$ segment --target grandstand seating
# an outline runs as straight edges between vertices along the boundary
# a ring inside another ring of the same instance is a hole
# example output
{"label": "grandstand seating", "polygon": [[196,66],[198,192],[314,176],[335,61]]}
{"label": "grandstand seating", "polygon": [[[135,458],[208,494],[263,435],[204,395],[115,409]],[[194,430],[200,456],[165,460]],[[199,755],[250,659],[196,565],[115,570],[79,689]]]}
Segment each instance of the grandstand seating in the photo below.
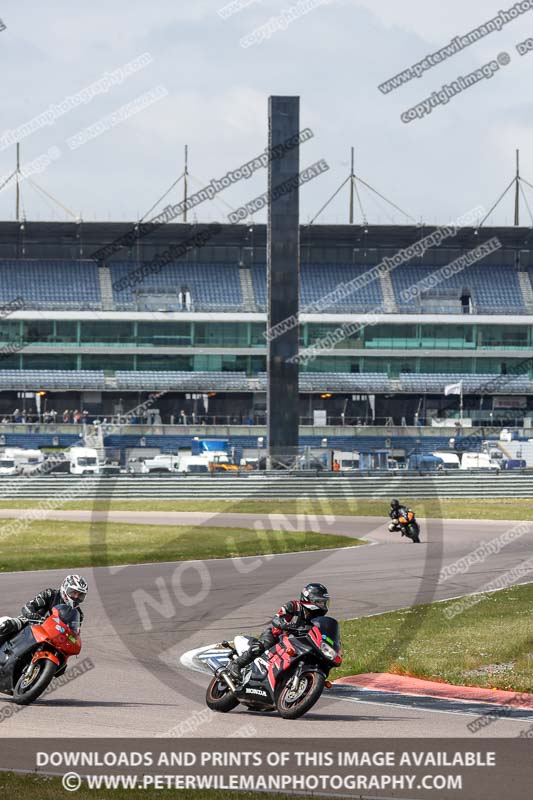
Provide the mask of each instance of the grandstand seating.
{"label": "grandstand seating", "polygon": [[117,383],[117,388],[127,390],[142,389],[146,391],[214,391],[218,390],[229,391],[249,391],[249,380],[244,372],[234,372],[180,371],[172,372],[150,371],[117,371],[115,375]]}
{"label": "grandstand seating", "polygon": [[47,260],[0,260],[0,306],[20,297],[27,308],[60,308],[101,309],[101,301],[98,268],[95,262],[87,260],[69,261]]}
{"label": "grandstand seating", "polygon": [[16,370],[10,369],[0,370],[0,390],[64,390],[102,390],[105,386],[104,372],[100,370],[75,371],[71,370]]}
{"label": "grandstand seating", "polygon": [[[178,310],[178,294],[182,286],[187,286],[191,294],[192,310],[245,310],[237,262],[193,262],[179,261],[165,265],[158,272],[145,275],[140,283],[113,290],[115,309],[154,310],[154,297],[165,296],[160,303],[168,310]],[[404,298],[401,293],[436,271],[435,266],[408,264],[393,269],[390,274],[398,308],[405,311],[419,312],[424,304],[431,307],[434,313],[458,313],[461,309],[459,300],[462,289],[470,292],[475,313],[491,313],[525,310],[525,304],[516,269],[510,266],[490,266],[475,264],[452,276],[419,298]],[[10,260],[0,260],[0,306],[20,297],[28,308],[102,309],[102,302],[97,262],[89,260],[42,260],[32,259]],[[369,271],[369,266],[337,263],[302,264],[300,297],[302,312],[342,286]],[[320,310],[334,312],[359,312],[382,308],[384,302],[380,280],[374,280],[343,298],[335,299]],[[253,265],[250,271],[256,309],[263,312],[267,307],[266,270],[265,265]],[[135,261],[117,261],[109,265],[112,283],[115,284],[140,267]],[[533,265],[528,270],[533,283]]]}
{"label": "grandstand seating", "polygon": [[[474,264],[451,276],[439,284],[439,289],[452,289],[456,291],[458,300],[463,289],[470,293],[475,311],[479,313],[501,313],[505,310],[513,309],[518,311],[526,309],[516,269],[508,266],[487,267],[487,265]],[[416,310],[420,303],[419,299],[407,295],[407,299],[402,293],[437,271],[437,267],[412,264],[406,264],[391,271],[391,278],[398,306],[405,309]],[[422,303],[425,297],[431,298],[432,291],[422,293]],[[449,302],[444,304],[450,306]]]}
{"label": "grandstand seating", "polygon": [[329,390],[366,393],[371,392],[387,392],[391,390],[391,385],[387,373],[352,373],[304,372],[299,376],[300,389],[304,391],[325,391]]}
{"label": "grandstand seating", "polygon": [[[158,292],[175,292],[176,298],[182,286],[187,286],[191,296],[193,310],[242,310],[243,302],[238,263],[223,263],[173,262],[163,266],[159,271],[145,276],[140,284],[143,293],[147,293],[151,290]],[[120,289],[114,285],[140,267],[137,262],[125,261],[110,263],[114,300],[117,308],[138,308],[143,311],[142,293],[139,298],[135,293],[135,285]]]}
{"label": "grandstand seating", "polygon": [[[301,264],[301,273],[300,300],[303,310],[332,293],[340,285],[344,285],[368,271],[369,267],[352,264],[321,264]],[[358,311],[382,307],[383,301],[380,280],[374,280],[343,298],[335,299],[327,305],[320,307],[324,311]],[[251,270],[252,282],[257,308],[265,311],[267,304],[266,281],[266,267],[262,265],[254,265]]]}
{"label": "grandstand seating", "polygon": [[[185,372],[139,371],[117,371],[115,375],[118,389],[131,390],[142,389],[146,391],[155,390],[181,391],[185,390],[206,391],[266,391],[267,381],[266,373],[260,373],[250,378],[243,372],[209,372],[205,371]],[[332,390],[354,392],[385,392],[391,389],[390,381],[385,373],[351,373],[301,372],[300,377],[300,389],[305,392]]]}
{"label": "grandstand seating", "polygon": [[[103,370],[20,370],[0,368],[0,390],[53,390],[57,391],[82,390],[102,390],[112,388],[125,391],[176,391],[265,392],[267,385],[266,372],[247,377],[246,372],[230,371],[116,371],[108,383]],[[386,393],[398,390],[411,393],[428,393],[443,394],[445,386],[462,381],[464,393],[480,394],[486,389],[489,393],[522,394],[530,392],[532,388],[528,375],[517,375],[434,373],[430,374],[402,373],[396,382],[383,373],[301,372],[299,378],[300,391],[313,393],[325,391],[363,393]]]}
{"label": "grandstand seating", "polygon": [[421,392],[432,392],[441,395],[447,385],[456,384],[463,381],[463,393],[481,394],[485,391],[492,393],[503,393],[508,394],[529,392],[530,382],[527,375],[507,375],[485,374],[468,375],[451,373],[446,374],[442,373],[423,374],[404,373],[400,374],[400,388],[404,391],[416,393]]}

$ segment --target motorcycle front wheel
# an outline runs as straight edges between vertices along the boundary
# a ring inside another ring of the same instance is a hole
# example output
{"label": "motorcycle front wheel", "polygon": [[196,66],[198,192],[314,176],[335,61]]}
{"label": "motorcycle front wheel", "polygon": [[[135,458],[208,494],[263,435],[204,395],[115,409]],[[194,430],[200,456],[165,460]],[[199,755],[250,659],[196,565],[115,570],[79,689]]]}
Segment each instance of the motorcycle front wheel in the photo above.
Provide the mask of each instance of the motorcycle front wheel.
{"label": "motorcycle front wheel", "polygon": [[276,699],[276,705],[278,712],[283,719],[295,719],[301,716],[311,709],[314,704],[318,701],[323,691],[325,683],[324,675],[318,672],[312,671],[304,672],[299,677],[297,689],[292,689],[292,678],[282,685]]}
{"label": "motorcycle front wheel", "polygon": [[206,692],[206,704],[211,710],[223,713],[229,712],[239,704],[239,702],[224,681],[214,677],[211,681]]}
{"label": "motorcycle front wheel", "polygon": [[14,702],[19,705],[28,705],[35,701],[45,690],[51,682],[57,672],[57,667],[55,663],[46,658],[42,658],[37,661],[28,665],[16,683],[13,693]]}
{"label": "motorcycle front wheel", "polygon": [[409,535],[412,540],[413,543],[420,543],[419,531],[420,531],[418,524],[411,524],[409,527]]}

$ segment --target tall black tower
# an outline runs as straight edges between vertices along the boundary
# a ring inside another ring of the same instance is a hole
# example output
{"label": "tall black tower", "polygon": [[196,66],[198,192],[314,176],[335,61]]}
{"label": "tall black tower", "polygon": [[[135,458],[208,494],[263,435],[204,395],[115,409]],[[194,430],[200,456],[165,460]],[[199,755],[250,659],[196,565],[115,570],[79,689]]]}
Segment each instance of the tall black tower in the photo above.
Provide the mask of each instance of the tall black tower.
{"label": "tall black tower", "polygon": [[[267,258],[268,310],[268,331],[275,329],[287,320],[284,331],[278,329],[268,340],[267,371],[268,375],[267,403],[268,451],[270,463],[285,462],[297,453],[299,416],[298,401],[298,379],[299,369],[297,360],[299,336],[298,318],[299,308],[299,278],[300,258],[299,235],[299,189],[298,185],[299,163],[299,97],[270,96],[269,101],[269,140]],[[292,178],[294,186],[286,191],[287,184]]]}

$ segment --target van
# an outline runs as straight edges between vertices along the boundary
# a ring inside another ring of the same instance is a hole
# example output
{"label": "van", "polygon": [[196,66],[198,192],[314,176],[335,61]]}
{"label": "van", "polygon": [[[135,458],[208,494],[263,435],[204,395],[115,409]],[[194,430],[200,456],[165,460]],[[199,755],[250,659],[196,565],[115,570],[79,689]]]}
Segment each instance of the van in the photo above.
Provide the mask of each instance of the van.
{"label": "van", "polygon": [[499,472],[501,468],[499,464],[492,461],[487,453],[467,452],[462,454],[460,469],[465,470],[481,470],[495,472]]}
{"label": "van", "polygon": [[179,458],[178,470],[180,473],[195,474],[209,474],[209,468],[208,463],[205,457],[201,456],[186,455]]}
{"label": "van", "polygon": [[355,471],[359,469],[359,456],[357,452],[349,451],[336,451],[335,449],[333,459],[339,463],[340,467],[340,471]]}
{"label": "van", "polygon": [[179,471],[179,456],[174,454],[159,454],[150,459],[148,459],[144,462],[144,466],[147,473],[151,474],[156,473],[171,473]]}
{"label": "van", "polygon": [[93,448],[79,447],[72,447],[69,451],[68,455],[70,463],[70,474],[77,475],[99,474],[99,459],[97,450]]}
{"label": "van", "polygon": [[442,468],[446,470],[456,469],[460,469],[460,460],[457,454],[444,451],[445,452],[433,452],[432,454],[433,456],[441,459],[443,463]]}
{"label": "van", "polygon": [[44,463],[45,457],[41,450],[34,449],[34,450],[19,448],[6,448],[0,457],[0,474],[8,475],[29,474],[39,469],[40,465]]}

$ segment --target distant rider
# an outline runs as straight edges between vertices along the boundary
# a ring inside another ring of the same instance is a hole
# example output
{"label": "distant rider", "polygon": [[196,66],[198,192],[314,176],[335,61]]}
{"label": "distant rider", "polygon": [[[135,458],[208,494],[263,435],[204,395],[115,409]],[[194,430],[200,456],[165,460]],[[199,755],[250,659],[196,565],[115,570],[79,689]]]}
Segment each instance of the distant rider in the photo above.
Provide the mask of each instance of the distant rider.
{"label": "distant rider", "polygon": [[[406,506],[401,504],[397,499],[393,499],[390,504],[391,508],[389,515],[392,521],[388,527],[390,532],[401,531],[402,527],[399,521],[400,517],[408,518],[408,514],[411,510]],[[401,535],[404,535],[403,530]]]}
{"label": "distant rider", "polygon": [[37,619],[43,620],[50,615],[54,607],[63,604],[78,609],[80,616],[80,624],[83,620],[83,613],[79,607],[84,600],[88,591],[88,582],[79,575],[73,574],[65,577],[59,589],[48,588],[42,591],[22,607],[21,616],[4,620],[0,625],[0,641],[4,641],[20,631],[31,620]]}
{"label": "distant rider", "polygon": [[291,600],[281,607],[273,618],[270,626],[263,631],[259,638],[252,641],[248,650],[230,663],[228,670],[234,680],[241,680],[241,670],[267,650],[274,646],[283,632],[289,632],[308,627],[313,618],[327,614],[330,596],[325,586],[319,583],[309,583],[303,589],[300,596],[300,600]]}

